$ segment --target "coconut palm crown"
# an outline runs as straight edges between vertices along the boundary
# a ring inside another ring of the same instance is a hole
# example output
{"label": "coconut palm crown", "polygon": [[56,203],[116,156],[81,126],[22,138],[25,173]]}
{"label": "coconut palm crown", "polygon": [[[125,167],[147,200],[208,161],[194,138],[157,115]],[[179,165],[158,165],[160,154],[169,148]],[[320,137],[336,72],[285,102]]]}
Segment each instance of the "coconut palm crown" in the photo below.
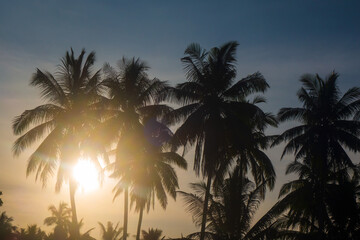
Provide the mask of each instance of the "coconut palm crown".
{"label": "coconut palm crown", "polygon": [[112,222],[108,221],[106,225],[106,226],[100,222],[98,222],[98,223],[100,227],[102,240],[117,240],[121,239],[121,234],[123,229],[120,227],[118,222],[114,227],[114,224]]}
{"label": "coconut palm crown", "polygon": [[56,240],[59,239],[65,239],[67,236],[69,232],[71,225],[70,218],[71,220],[71,210],[68,206],[68,204],[64,202],[60,202],[58,207],[57,209],[54,205],[50,205],[48,209],[51,213],[51,216],[44,219],[44,224],[48,226],[50,226],[55,225],[54,232],[54,237]]}
{"label": "coconut palm crown", "polygon": [[[48,178],[56,174],[57,178],[55,189],[59,191],[64,181],[69,181],[73,224],[77,227],[77,219],[74,196],[76,189],[76,183],[72,175],[72,169],[85,149],[85,147],[89,141],[90,132],[98,122],[98,118],[97,111],[95,111],[94,104],[100,100],[101,84],[100,70],[93,73],[92,69],[95,59],[95,53],[91,52],[85,59],[85,50],[81,51],[80,55],[76,58],[72,49],[61,60],[61,62],[55,75],[48,72],[37,69],[29,84],[40,89],[42,97],[46,103],[30,110],[25,111],[14,119],[12,124],[14,135],[21,135],[15,142],[13,146],[13,151],[16,156],[36,142],[41,140],[40,144],[30,156],[28,162],[26,174],[35,173],[37,179],[41,181],[44,187],[46,185]],[[97,161],[94,162],[100,167]]]}
{"label": "coconut palm crown", "polygon": [[[173,111],[165,117],[165,121],[173,124],[183,122],[181,126],[176,130],[172,142],[174,149],[184,145],[184,151],[190,146],[195,145],[194,169],[196,174],[201,174],[207,178],[207,192],[205,196],[201,240],[205,239],[204,235],[207,203],[212,181],[215,175],[224,176],[227,170],[235,159],[246,163],[247,169],[251,169],[257,184],[261,184],[265,179],[274,179],[266,182],[271,189],[274,185],[275,173],[271,161],[264,153],[258,150],[260,136],[267,125],[276,125],[274,118],[269,114],[264,113],[256,104],[266,101],[261,97],[256,97],[252,103],[246,98],[251,94],[266,91],[269,86],[263,76],[258,72],[236,81],[236,60],[235,55],[238,44],[237,42],[230,42],[219,47],[215,47],[208,51],[204,50],[197,44],[190,44],[185,51],[185,56],[181,59],[184,64],[187,81],[179,84],[174,88],[167,89],[162,100],[169,100],[181,105],[181,107]],[[263,144],[267,145],[267,139]]]}
{"label": "coconut palm crown", "polygon": [[338,85],[338,73],[332,72],[326,79],[322,79],[319,75],[313,75],[307,74],[302,76],[300,80],[303,85],[297,94],[303,106],[294,108],[282,108],[278,114],[278,119],[282,122],[292,120],[297,120],[302,124],[287,130],[283,133],[274,141],[273,146],[285,141],[286,143],[282,156],[288,153],[295,153],[295,160],[301,159],[314,161],[312,167],[316,168],[320,171],[339,170],[349,166],[354,166],[353,162],[348,155],[344,148],[357,153],[360,149],[360,122],[352,118],[360,108],[360,88],[356,87],[350,88],[342,97]]}
{"label": "coconut palm crown", "polygon": [[[124,224],[123,239],[126,240],[127,234],[128,199],[129,191],[136,209],[140,211],[139,226],[141,226],[142,213],[149,200],[155,198],[148,198],[150,193],[156,193],[157,198],[160,200],[161,206],[166,207],[167,201],[165,191],[170,192],[173,197],[175,190],[178,186],[176,174],[170,164],[174,163],[182,167],[187,165],[181,157],[176,154],[161,155],[163,142],[167,140],[158,134],[162,131],[165,133],[169,130],[156,120],[173,109],[164,104],[158,104],[157,99],[159,94],[167,87],[167,83],[156,78],[150,79],[147,73],[149,69],[148,65],[142,60],[133,58],[132,59],[122,58],[118,64],[118,69],[115,69],[108,64],[104,65],[104,71],[106,76],[105,85],[108,89],[109,93],[109,98],[105,104],[110,113],[110,117],[105,121],[102,130],[104,135],[103,140],[108,143],[116,142],[115,157],[115,163],[111,165],[113,172],[112,177],[118,178],[120,182],[114,187],[115,197],[124,191]],[[137,237],[140,238],[140,229],[138,226]],[[176,158],[173,162],[170,158]],[[170,137],[170,135],[166,134],[164,135]]]}

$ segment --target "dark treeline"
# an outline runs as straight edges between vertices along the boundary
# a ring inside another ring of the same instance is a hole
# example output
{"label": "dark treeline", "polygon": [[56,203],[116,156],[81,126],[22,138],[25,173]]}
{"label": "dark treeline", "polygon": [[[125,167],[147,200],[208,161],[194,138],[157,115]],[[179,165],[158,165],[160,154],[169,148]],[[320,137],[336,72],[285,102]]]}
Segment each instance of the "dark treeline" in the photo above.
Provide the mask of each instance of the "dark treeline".
{"label": "dark treeline", "polygon": [[[94,70],[95,53],[91,52],[86,58],[84,49],[77,58],[73,51],[67,52],[55,74],[37,69],[29,83],[33,86],[39,88],[46,103],[25,112],[13,119],[13,133],[19,136],[12,148],[16,157],[34,143],[41,141],[28,161],[26,175],[34,173],[44,186],[50,177],[55,176],[57,180],[55,190],[59,191],[64,183],[69,184],[70,206],[65,203],[48,207],[51,214],[43,223],[54,228],[48,235],[35,225],[30,225],[25,229],[17,229],[12,223],[13,219],[3,212],[0,218],[0,239],[78,240],[95,239],[90,236],[91,230],[82,230],[83,221],[79,220],[76,212],[75,195],[78,185],[72,173],[73,168],[80,158],[87,158],[94,162],[102,176],[106,169],[118,182],[114,188],[114,198],[124,196],[124,214],[118,218],[122,225],[98,223],[104,240],[126,240],[130,235],[128,231],[128,213],[131,206],[139,213],[136,240],[159,240],[163,232],[158,229],[141,230],[141,226],[144,216],[154,205],[156,199],[165,210],[168,195],[175,199],[180,194],[199,231],[188,235],[186,239],[212,240],[301,239],[360,239],[360,168],[347,153],[360,151],[360,88],[354,87],[342,94],[338,87],[338,74],[334,71],[325,78],[307,73],[300,78],[302,86],[297,94],[301,106],[281,108],[277,115],[263,111],[258,104],[266,102],[263,95],[270,86],[259,71],[238,80],[236,66],[237,42],[229,42],[221,46],[212,48],[208,51],[195,44],[188,45],[182,59],[186,81],[173,86],[156,78],[150,79],[147,74],[149,66],[138,58],[122,58],[115,68],[107,63],[100,70]],[[286,169],[286,174],[293,173],[298,178],[283,185],[280,191],[278,202],[256,222],[252,220],[267,192],[275,187],[276,174],[270,158],[266,155],[266,150],[281,143],[285,144],[282,155],[293,154],[293,160]],[[191,184],[191,192],[178,191],[178,178],[174,167],[187,168],[187,162],[183,157],[190,148],[195,148],[193,171],[205,181]],[[299,124],[278,135],[270,136],[265,134],[265,129],[295,119]],[[106,167],[101,169],[100,158],[106,163]],[[173,132],[168,128],[175,125],[179,127]],[[169,103],[176,104],[177,108],[169,107]]]}

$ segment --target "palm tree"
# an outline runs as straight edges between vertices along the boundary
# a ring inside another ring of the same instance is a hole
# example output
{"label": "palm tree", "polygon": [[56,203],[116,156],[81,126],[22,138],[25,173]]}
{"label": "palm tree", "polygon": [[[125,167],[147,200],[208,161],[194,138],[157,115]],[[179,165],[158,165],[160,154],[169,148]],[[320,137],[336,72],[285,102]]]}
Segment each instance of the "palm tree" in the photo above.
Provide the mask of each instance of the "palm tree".
{"label": "palm tree", "polygon": [[104,127],[101,132],[107,134],[102,138],[105,142],[110,143],[114,140],[118,143],[115,151],[116,161],[113,165],[114,177],[119,178],[119,182],[114,189],[115,194],[114,199],[124,190],[124,216],[123,239],[126,240],[127,234],[128,212],[128,195],[132,180],[131,172],[133,169],[133,163],[134,159],[138,159],[142,152],[140,149],[144,148],[144,139],[142,134],[143,126],[148,119],[157,117],[172,110],[168,106],[164,105],[155,104],[155,100],[158,94],[167,86],[166,83],[157,79],[149,79],[147,73],[148,67],[145,62],[134,58],[130,59],[122,58],[118,65],[120,70],[113,69],[108,63],[103,67],[106,77],[105,85],[109,88],[110,99],[107,105],[113,115],[105,122]]}
{"label": "palm tree", "polygon": [[[257,187],[255,183],[243,176],[243,169],[238,165],[229,176],[227,179],[214,187],[210,193],[209,198],[208,212],[206,222],[207,222],[205,234],[207,239],[238,240],[268,239],[275,236],[276,231],[272,226],[276,218],[267,214],[263,218],[272,220],[262,222],[261,218],[257,224],[251,225],[254,215],[259,206],[262,199],[262,189],[261,185]],[[207,185],[203,182],[198,183],[193,183],[190,185],[194,193],[180,192],[185,201],[187,211],[191,212],[196,225],[202,225],[203,207]],[[202,235],[200,231],[189,235],[188,238],[195,239]]]}
{"label": "palm tree", "polygon": [[160,238],[162,234],[162,230],[156,228],[156,229],[153,228],[149,228],[148,231],[142,230],[143,240],[160,240]]}
{"label": "palm tree", "polygon": [[50,226],[55,225],[54,232],[54,239],[60,239],[58,240],[65,239],[67,236],[69,231],[71,215],[71,210],[68,206],[67,203],[61,202],[60,203],[58,209],[53,205],[49,206],[48,210],[51,212],[51,216],[46,218],[45,217],[44,223],[45,225]]}
{"label": "palm tree", "polygon": [[292,120],[297,120],[302,124],[287,130],[283,133],[274,141],[273,146],[282,142],[287,142],[283,152],[282,157],[288,153],[295,153],[295,160],[303,159],[316,162],[310,163],[313,169],[319,171],[319,176],[325,176],[329,170],[334,171],[349,166],[355,166],[344,149],[344,147],[351,151],[356,152],[360,150],[360,139],[357,137],[360,133],[360,121],[350,119],[360,108],[360,88],[356,87],[350,88],[342,97],[338,87],[337,80],[339,75],[333,71],[325,80],[318,75],[313,75],[307,74],[302,76],[300,80],[304,86],[298,92],[298,98],[303,103],[303,107],[293,108],[282,108],[278,114],[278,119],[282,122]]}
{"label": "palm tree", "polygon": [[[324,184],[319,184],[316,174],[308,163],[292,162],[287,169],[287,173],[295,173],[299,175],[299,179],[295,180],[283,185],[280,191],[280,199],[269,212],[279,215],[282,211],[287,214],[276,222],[281,229],[290,229],[290,231],[285,231],[284,235],[291,239],[304,239],[304,236],[310,239],[357,239],[360,233],[360,202],[359,171],[358,166],[355,172],[349,173],[351,171],[347,168],[337,172],[330,174]],[[318,192],[324,192],[319,198]]]}
{"label": "palm tree", "polygon": [[45,240],[45,239],[47,236],[45,232],[41,230],[42,229],[35,224],[31,225],[28,225],[26,229],[22,228],[20,230],[17,235],[18,235],[18,240]]}
{"label": "palm tree", "polygon": [[121,234],[123,229],[121,228],[119,228],[119,224],[116,224],[115,228],[113,224],[113,223],[109,221],[108,220],[106,227],[100,222],[98,223],[100,226],[102,238],[102,240],[118,240],[122,238],[118,236],[122,235]]}
{"label": "palm tree", "polygon": [[[57,171],[56,191],[60,191],[63,182],[68,180],[69,184],[72,215],[72,222],[76,229],[77,229],[77,216],[74,196],[76,189],[76,183],[71,171],[81,155],[81,150],[85,150],[86,144],[89,137],[89,133],[98,121],[97,113],[94,109],[94,103],[98,102],[100,98],[99,94],[101,90],[100,85],[101,81],[100,74],[100,70],[92,74],[92,69],[95,59],[95,53],[91,52],[84,60],[85,52],[83,49],[78,58],[75,58],[72,48],[71,53],[67,52],[64,58],[62,58],[59,70],[55,76],[48,72],[37,69],[31,80],[30,85],[41,88],[41,95],[48,103],[39,106],[33,109],[25,111],[14,119],[13,124],[13,131],[15,135],[22,135],[15,142],[13,146],[13,151],[15,156],[19,155],[22,151],[37,141],[45,137],[33,154],[29,157],[26,175],[36,172],[36,179],[40,179],[44,187],[49,177]],[[74,237],[77,238],[78,234],[78,230],[75,229]]]}
{"label": "palm tree", "polygon": [[8,217],[6,214],[6,212],[2,212],[0,215],[0,239],[10,239],[10,238],[16,230],[17,229],[16,227],[12,225],[13,219],[12,217]]}
{"label": "palm tree", "polygon": [[[172,198],[176,200],[176,189],[179,188],[177,175],[172,165],[175,165],[180,168],[185,169],[187,168],[186,160],[175,152],[166,152],[164,147],[162,144],[163,140],[158,140],[163,138],[168,139],[167,135],[171,132],[166,127],[166,131],[160,130],[162,125],[158,123],[159,129],[154,132],[153,126],[149,132],[145,130],[152,137],[148,138],[148,146],[145,148],[142,156],[134,161],[134,170],[132,174],[133,184],[131,195],[131,202],[135,204],[135,210],[139,212],[139,218],[137,230],[136,240],[140,240],[140,233],[143,215],[143,212],[145,208],[149,211],[150,205],[154,206],[155,196],[159,201],[160,205],[165,209],[167,205],[167,197],[166,193],[169,193]],[[161,145],[153,144],[155,143],[159,143]]]}
{"label": "palm tree", "polygon": [[[197,175],[201,173],[207,179],[201,228],[201,235],[200,240],[204,240],[206,218],[210,189],[216,172],[223,176],[230,165],[235,156],[240,156],[250,146],[255,149],[252,143],[254,139],[254,130],[261,133],[268,124],[276,124],[276,121],[268,121],[270,116],[262,111],[256,104],[265,101],[262,97],[256,97],[252,103],[245,99],[251,94],[265,91],[269,86],[262,75],[258,72],[233,83],[236,76],[235,55],[238,44],[237,42],[230,42],[219,47],[215,47],[207,52],[197,44],[190,44],[185,51],[186,56],[181,59],[185,66],[187,82],[179,84],[174,88],[168,89],[162,99],[176,102],[183,106],[168,114],[166,120],[171,123],[178,123],[184,120],[183,124],[178,128],[174,136],[173,144],[175,149],[183,144],[185,152],[188,145],[195,145],[194,169]],[[252,171],[256,180],[256,184],[260,184],[265,179],[274,178],[275,173],[270,160],[263,154],[256,153],[250,158],[239,158],[247,164]],[[269,187],[273,187],[273,181],[267,181]],[[232,148],[233,155],[227,152]],[[225,160],[229,163],[224,164]]]}
{"label": "palm tree", "polygon": [[[360,150],[360,140],[358,137],[360,133],[360,122],[356,120],[350,120],[360,108],[360,88],[356,87],[349,89],[342,97],[337,84],[338,74],[333,72],[324,80],[318,75],[303,75],[300,80],[304,86],[298,92],[298,98],[303,103],[303,107],[295,108],[282,108],[279,112],[278,117],[280,121],[297,120],[301,122],[301,125],[287,130],[283,133],[274,141],[273,146],[282,142],[287,142],[283,152],[282,157],[287,153],[295,153],[295,162],[289,166],[288,172],[298,172],[300,176],[299,183],[289,183],[289,185],[284,185],[282,195],[286,194],[293,195],[288,192],[295,186],[307,186],[308,195],[298,193],[303,197],[307,197],[314,193],[310,200],[317,206],[312,209],[307,209],[307,214],[318,221],[319,232],[324,232],[327,219],[327,213],[324,201],[328,193],[327,192],[328,180],[341,182],[344,181],[344,174],[335,174],[338,172],[344,172],[344,169],[355,168],[355,166],[345,150],[344,147],[351,151],[356,152]],[[293,208],[296,208],[296,202],[291,202]],[[332,176],[336,176],[335,180]],[[301,188],[303,192],[305,188]]]}

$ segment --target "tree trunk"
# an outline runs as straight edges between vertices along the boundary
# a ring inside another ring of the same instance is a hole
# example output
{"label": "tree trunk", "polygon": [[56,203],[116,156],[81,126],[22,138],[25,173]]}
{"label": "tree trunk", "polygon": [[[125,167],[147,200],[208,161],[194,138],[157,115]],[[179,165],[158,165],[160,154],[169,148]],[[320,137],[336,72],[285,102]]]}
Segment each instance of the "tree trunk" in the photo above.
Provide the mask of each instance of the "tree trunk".
{"label": "tree trunk", "polygon": [[127,236],[127,232],[128,218],[128,187],[126,187],[124,193],[124,215],[123,232],[123,239],[121,240],[126,240]]}
{"label": "tree trunk", "polygon": [[212,176],[211,172],[208,176],[208,178],[206,188],[206,192],[204,202],[203,211],[201,227],[200,238],[200,240],[204,240],[205,236],[205,229],[207,220],[208,204],[210,192]]}
{"label": "tree trunk", "polygon": [[72,232],[69,234],[73,235],[70,237],[74,240],[78,240],[80,235],[79,232],[79,228],[77,218],[76,206],[75,201],[76,183],[72,176],[69,181],[70,197],[71,208],[72,214]]}
{"label": "tree trunk", "polygon": [[136,240],[140,240],[140,234],[142,221],[143,215],[144,206],[142,206],[140,210],[138,225],[137,230]]}

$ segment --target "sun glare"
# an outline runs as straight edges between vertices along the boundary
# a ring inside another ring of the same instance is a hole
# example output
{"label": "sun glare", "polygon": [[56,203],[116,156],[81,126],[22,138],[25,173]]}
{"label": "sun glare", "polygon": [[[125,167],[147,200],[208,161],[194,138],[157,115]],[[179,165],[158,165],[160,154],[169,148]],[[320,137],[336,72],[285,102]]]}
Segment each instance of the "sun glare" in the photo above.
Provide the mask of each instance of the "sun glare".
{"label": "sun glare", "polygon": [[99,182],[98,178],[99,176],[98,172],[95,166],[91,161],[84,159],[80,159],[76,165],[73,170],[73,174],[75,178],[79,185],[80,189],[81,189],[86,192],[94,190],[98,188],[99,186]]}

